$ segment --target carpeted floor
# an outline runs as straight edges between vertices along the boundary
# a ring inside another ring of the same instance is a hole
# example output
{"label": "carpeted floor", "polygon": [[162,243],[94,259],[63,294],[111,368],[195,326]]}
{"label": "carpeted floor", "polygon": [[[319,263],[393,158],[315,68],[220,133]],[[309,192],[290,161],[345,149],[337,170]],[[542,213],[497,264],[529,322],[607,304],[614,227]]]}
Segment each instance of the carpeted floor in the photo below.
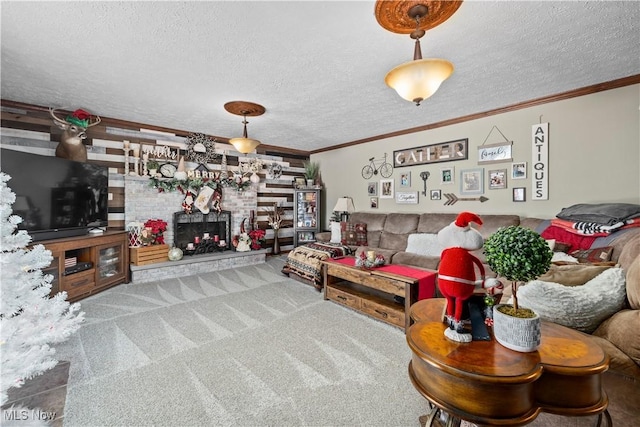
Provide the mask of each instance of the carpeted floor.
{"label": "carpeted floor", "polygon": [[[56,426],[160,426],[418,426],[418,418],[428,412],[427,403],[411,385],[406,371],[411,354],[402,331],[327,301],[312,287],[287,278],[280,273],[284,257],[269,257],[265,264],[151,283],[118,286],[81,301],[87,320],[78,333],[58,348],[58,359],[66,361],[52,380],[58,393],[47,402],[61,400],[60,405],[46,404],[46,408],[64,407],[64,416],[54,422]],[[610,398],[610,408],[616,427],[633,427],[638,415],[638,385],[605,375],[604,382]],[[536,427],[593,425],[595,416],[573,418],[542,414],[531,425]],[[67,370],[66,405],[63,394]],[[17,390],[23,392],[36,392],[25,387]]]}
{"label": "carpeted floor", "polygon": [[402,331],[323,300],[318,290],[285,277],[281,273],[283,258],[271,257],[265,264],[146,284],[118,286],[82,301],[87,321],[78,333],[58,349],[59,359],[71,361],[63,426],[127,425],[186,426],[206,425],[225,426],[354,426],[414,426],[427,409],[427,404],[411,385],[406,372],[410,354]]}

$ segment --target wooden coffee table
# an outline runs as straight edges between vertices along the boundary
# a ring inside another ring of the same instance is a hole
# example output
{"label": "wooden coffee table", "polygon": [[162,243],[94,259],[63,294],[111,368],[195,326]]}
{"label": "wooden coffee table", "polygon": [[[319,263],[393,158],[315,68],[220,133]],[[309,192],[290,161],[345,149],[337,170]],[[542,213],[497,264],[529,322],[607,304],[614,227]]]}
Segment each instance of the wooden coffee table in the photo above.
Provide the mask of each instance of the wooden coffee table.
{"label": "wooden coffee table", "polygon": [[[409,315],[410,306],[418,300],[418,279],[398,274],[386,272],[378,268],[368,270],[344,264],[329,259],[322,262],[323,274],[324,296],[325,300],[331,300],[355,310],[395,326],[402,328],[406,331],[412,321]],[[402,304],[394,300],[395,295],[404,298],[404,303]],[[424,274],[432,275],[435,279],[436,273],[424,271]],[[352,259],[354,257],[344,257]]]}
{"label": "wooden coffee table", "polygon": [[534,420],[540,412],[569,416],[598,415],[598,426],[604,421],[610,426],[612,422],[607,410],[608,399],[601,382],[601,374],[608,369],[609,360],[601,348],[582,333],[553,323],[542,322],[542,338],[539,350],[529,353],[515,352],[504,347],[494,340],[459,343],[448,340],[443,333],[446,326],[442,321],[445,299],[431,299],[417,302],[411,309],[411,316],[416,322],[408,330],[406,340],[412,351],[412,359],[409,365],[409,376],[415,387],[431,404],[431,413],[420,420],[426,425],[438,424],[439,411],[448,413],[448,424],[457,425],[463,420],[482,425],[524,425]]}

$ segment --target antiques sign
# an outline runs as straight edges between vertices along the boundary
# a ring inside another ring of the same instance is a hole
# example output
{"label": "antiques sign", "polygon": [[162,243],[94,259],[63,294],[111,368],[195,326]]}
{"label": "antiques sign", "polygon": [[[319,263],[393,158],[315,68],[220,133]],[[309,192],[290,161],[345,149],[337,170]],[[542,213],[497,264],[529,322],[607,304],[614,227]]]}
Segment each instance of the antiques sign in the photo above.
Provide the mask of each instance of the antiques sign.
{"label": "antiques sign", "polygon": [[549,172],[548,165],[549,158],[548,143],[548,123],[541,123],[532,126],[532,200],[548,200],[548,176]]}
{"label": "antiques sign", "polygon": [[459,160],[466,160],[468,157],[468,138],[451,141],[443,143],[422,146],[409,149],[394,151],[393,162],[393,167],[404,167],[443,162]]}

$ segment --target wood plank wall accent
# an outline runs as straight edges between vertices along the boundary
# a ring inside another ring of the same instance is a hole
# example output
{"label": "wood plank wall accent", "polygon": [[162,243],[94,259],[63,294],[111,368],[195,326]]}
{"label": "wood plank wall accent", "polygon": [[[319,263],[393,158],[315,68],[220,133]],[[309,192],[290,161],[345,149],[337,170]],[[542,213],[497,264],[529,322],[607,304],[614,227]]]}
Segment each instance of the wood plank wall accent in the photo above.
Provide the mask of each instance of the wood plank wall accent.
{"label": "wood plank wall accent", "polygon": [[[180,148],[183,155],[185,146],[184,140],[190,132],[115,119],[101,116],[101,123],[88,129],[86,143],[88,154],[88,162],[109,167],[110,172],[109,185],[109,227],[116,229],[124,229],[124,207],[126,203],[124,193],[124,164],[123,141],[128,140],[131,144],[169,145]],[[1,135],[0,140],[3,146],[11,145],[23,147],[30,147],[29,151],[37,154],[53,156],[62,132],[54,124],[49,114],[48,107],[44,107],[6,100],[0,100],[1,120]],[[277,180],[267,179],[266,167],[259,175],[261,179],[258,189],[258,204],[257,221],[260,228],[269,229],[265,209],[275,202],[284,207],[288,219],[293,219],[293,179],[304,176],[303,162],[309,159],[309,152],[266,145],[259,145],[256,155],[266,163],[276,162],[282,165],[282,177]],[[243,155],[235,151],[226,138],[209,135],[217,140],[216,151],[226,151],[229,170],[235,169]],[[281,249],[287,250],[293,247],[293,230],[284,228],[279,233]],[[267,244],[272,245],[272,239],[267,239]],[[220,165],[210,165],[213,170]],[[176,212],[181,208],[176,205]],[[99,111],[91,112],[100,115]]]}

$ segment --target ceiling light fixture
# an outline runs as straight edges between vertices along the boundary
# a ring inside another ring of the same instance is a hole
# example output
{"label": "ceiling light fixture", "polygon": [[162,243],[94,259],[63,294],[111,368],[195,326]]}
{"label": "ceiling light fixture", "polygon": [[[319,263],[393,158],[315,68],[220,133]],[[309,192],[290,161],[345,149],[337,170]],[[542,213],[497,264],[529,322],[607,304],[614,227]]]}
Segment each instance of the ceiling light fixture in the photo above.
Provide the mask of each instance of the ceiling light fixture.
{"label": "ceiling light fixture", "polygon": [[244,101],[231,101],[224,105],[225,110],[232,114],[243,116],[243,121],[244,129],[242,137],[232,138],[228,142],[233,145],[235,149],[241,153],[246,154],[255,150],[257,146],[261,144],[259,140],[248,138],[247,127],[248,122],[246,119],[247,116],[259,116],[265,113],[266,109],[262,105]]}
{"label": "ceiling light fixture", "polygon": [[414,55],[413,60],[397,66],[388,73],[385,78],[385,83],[396,91],[401,97],[418,105],[436,92],[444,80],[450,77],[454,68],[452,63],[443,59],[432,58],[422,59],[420,40],[424,35],[426,30],[434,27],[440,24],[450,17],[459,7],[462,1],[435,1],[423,0],[419,5],[414,2],[402,2],[378,0],[376,4],[375,14],[378,21],[383,28],[396,33],[409,33],[411,38],[415,40]]}

